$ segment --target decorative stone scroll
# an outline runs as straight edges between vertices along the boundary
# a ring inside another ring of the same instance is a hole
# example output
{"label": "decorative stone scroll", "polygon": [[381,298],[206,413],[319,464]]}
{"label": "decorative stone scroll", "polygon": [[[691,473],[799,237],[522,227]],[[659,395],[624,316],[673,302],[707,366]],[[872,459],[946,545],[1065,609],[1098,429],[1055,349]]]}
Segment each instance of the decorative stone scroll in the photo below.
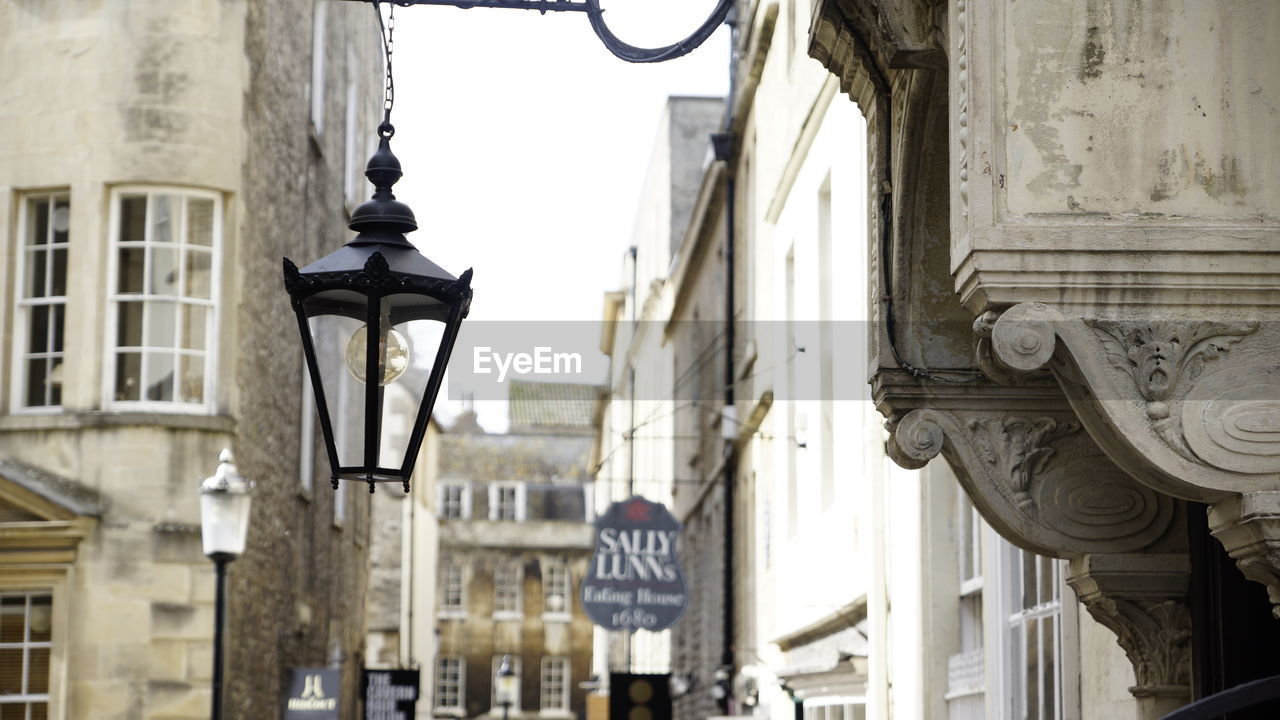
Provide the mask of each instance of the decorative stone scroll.
{"label": "decorative stone scroll", "polygon": [[940,453],[948,459],[973,501],[991,525],[1014,543],[1042,554],[1062,557],[1085,552],[1130,552],[1149,546],[1164,534],[1174,514],[1174,501],[1138,483],[1113,464],[1080,429],[1069,410],[1047,410],[1034,414],[978,409],[955,410],[919,409],[907,413],[892,429],[891,457],[909,467],[919,467]]}

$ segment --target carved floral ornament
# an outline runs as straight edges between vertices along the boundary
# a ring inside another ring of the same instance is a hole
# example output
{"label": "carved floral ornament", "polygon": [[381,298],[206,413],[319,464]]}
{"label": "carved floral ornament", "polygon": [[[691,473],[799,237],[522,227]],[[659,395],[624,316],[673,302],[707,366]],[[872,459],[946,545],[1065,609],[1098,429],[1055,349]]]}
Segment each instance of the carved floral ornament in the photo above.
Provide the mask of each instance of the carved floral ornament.
{"label": "carved floral ornament", "polygon": [[[990,351],[1001,365],[1021,373],[1049,367],[1063,379],[1075,378],[1117,427],[1142,425],[1181,460],[1233,474],[1255,475],[1280,473],[1280,366],[1259,366],[1256,361],[1228,361],[1231,349],[1259,332],[1258,322],[1170,321],[1126,321],[1066,318],[1055,309],[1040,303],[1022,303],[1004,312],[994,323],[986,322],[978,330],[990,327]],[[1211,487],[1230,488],[1232,483],[1215,481]],[[1120,415],[1133,417],[1127,424]]]}

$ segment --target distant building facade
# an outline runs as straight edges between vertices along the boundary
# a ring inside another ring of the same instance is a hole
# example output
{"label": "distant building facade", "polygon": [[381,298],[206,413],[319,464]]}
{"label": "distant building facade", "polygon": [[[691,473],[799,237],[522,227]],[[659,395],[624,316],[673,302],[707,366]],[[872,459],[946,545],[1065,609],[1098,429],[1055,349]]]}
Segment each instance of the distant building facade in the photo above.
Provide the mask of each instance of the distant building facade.
{"label": "distant building facade", "polygon": [[209,717],[215,589],[212,565],[201,553],[198,489],[224,447],[233,447],[239,470],[257,483],[246,554],[230,566],[225,711],[228,717],[279,718],[292,667],[325,666],[341,669],[342,686],[326,688],[346,719],[354,718],[367,578],[368,493],[345,485],[333,492],[303,373],[294,317],[280,282],[280,257],[316,258],[345,241],[347,211],[366,191],[359,174],[378,120],[381,63],[376,21],[364,4],[313,0],[194,0],[177,4],[125,0],[0,4],[0,205],[0,682],[0,717],[84,720]]}
{"label": "distant building facade", "polygon": [[578,592],[591,553],[593,505],[587,465],[592,440],[591,421],[598,391],[592,386],[511,381],[511,432],[501,435],[478,434],[474,423],[457,423],[459,431],[445,430],[440,438],[437,502],[439,529],[435,614],[438,643],[431,682],[435,717],[501,717],[503,713],[493,681],[504,657],[510,656],[519,691],[509,710],[510,718],[584,718],[586,692],[579,686],[591,675],[593,626],[581,609]]}
{"label": "distant building facade", "polygon": [[[701,378],[678,373],[666,322],[674,301],[668,271],[677,257],[693,212],[708,159],[709,135],[719,126],[724,110],[723,98],[675,96],[668,99],[659,123],[632,231],[632,247],[625,255],[620,274],[620,290],[606,294],[602,320],[601,350],[610,357],[610,387],[600,411],[595,469],[596,513],[604,513],[610,504],[638,495],[671,508],[675,490],[693,476],[676,462],[674,437],[678,410],[672,387],[693,387]],[[665,673],[670,669],[670,631],[625,633],[597,630],[595,670],[603,681],[610,672]],[[696,605],[700,593],[690,595]],[[604,682],[602,692],[611,691]]]}

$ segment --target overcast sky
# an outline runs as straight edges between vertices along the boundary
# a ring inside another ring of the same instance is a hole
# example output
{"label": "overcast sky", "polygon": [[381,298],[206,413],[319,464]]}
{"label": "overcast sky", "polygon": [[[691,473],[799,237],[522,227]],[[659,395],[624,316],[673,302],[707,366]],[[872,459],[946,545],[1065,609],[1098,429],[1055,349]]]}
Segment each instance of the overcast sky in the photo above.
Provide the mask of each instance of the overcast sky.
{"label": "overcast sky", "polygon": [[[396,9],[394,65],[397,94],[393,119],[398,131],[393,145],[406,171],[396,193],[414,209],[421,229],[410,236],[427,256],[455,274],[474,267],[473,321],[598,320],[605,291],[621,288],[622,256],[629,246],[640,190],[665,98],[670,95],[723,95],[727,90],[728,34],[724,27],[698,50],[676,61],[636,66],[614,58],[595,37],[584,14],[418,6]],[[698,26],[712,10],[716,0],[602,0],[606,19],[616,34],[633,45],[663,45],[682,38]],[[478,401],[481,422],[492,432],[506,429],[505,405]],[[442,394],[438,415],[449,416],[457,410]]]}

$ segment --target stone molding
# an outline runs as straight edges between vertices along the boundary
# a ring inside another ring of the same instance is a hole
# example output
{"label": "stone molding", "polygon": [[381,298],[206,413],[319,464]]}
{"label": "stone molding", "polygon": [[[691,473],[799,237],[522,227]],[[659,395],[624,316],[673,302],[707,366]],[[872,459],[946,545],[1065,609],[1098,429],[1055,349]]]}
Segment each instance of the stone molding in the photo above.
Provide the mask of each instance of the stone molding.
{"label": "stone molding", "polygon": [[1186,553],[1172,554],[1141,553],[1137,554],[1087,555],[1072,560],[1067,581],[1092,617],[1116,634],[1118,642],[1134,666],[1137,683],[1129,690],[1136,698],[1154,700],[1159,714],[1190,702],[1191,662],[1191,620],[1186,598],[1190,580],[1190,564]]}

